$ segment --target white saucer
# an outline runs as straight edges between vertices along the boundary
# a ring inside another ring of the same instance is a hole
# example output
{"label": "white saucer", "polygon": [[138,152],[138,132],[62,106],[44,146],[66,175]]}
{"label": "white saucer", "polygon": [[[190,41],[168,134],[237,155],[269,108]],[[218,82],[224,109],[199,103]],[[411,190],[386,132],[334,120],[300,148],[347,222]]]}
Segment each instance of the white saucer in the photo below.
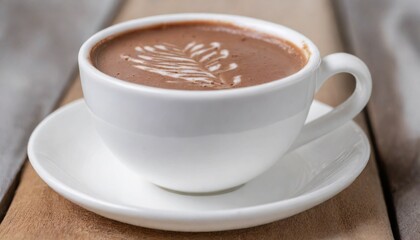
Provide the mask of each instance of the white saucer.
{"label": "white saucer", "polygon": [[[184,195],[162,189],[143,180],[113,157],[98,137],[93,127],[84,100],[79,100],[64,107],[51,114],[36,128],[29,141],[28,152],[31,163],[42,179],[55,191],[76,204],[105,217],[130,224],[159,229],[181,231],[212,231],[244,228],[267,223],[288,217],[311,208],[334,196],[352,183],[366,165],[370,154],[369,143],[366,136],[355,123],[351,122],[331,133],[285,156],[279,163],[264,174],[235,190],[215,195]],[[311,120],[329,111],[330,107],[315,101],[310,112]]]}

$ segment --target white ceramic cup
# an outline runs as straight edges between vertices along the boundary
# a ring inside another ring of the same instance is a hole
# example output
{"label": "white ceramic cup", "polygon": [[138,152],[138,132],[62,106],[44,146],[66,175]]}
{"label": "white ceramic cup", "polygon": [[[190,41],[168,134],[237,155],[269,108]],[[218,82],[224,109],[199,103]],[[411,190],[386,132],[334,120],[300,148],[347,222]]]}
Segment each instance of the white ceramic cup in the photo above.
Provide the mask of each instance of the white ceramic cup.
{"label": "white ceramic cup", "polygon": [[[288,151],[315,139],[333,130],[349,121],[363,109],[369,99],[371,91],[371,77],[366,65],[356,57],[343,53],[332,54],[322,59],[316,46],[306,37],[295,31],[280,25],[260,20],[238,16],[215,14],[175,14],[156,16],[133,20],[112,26],[97,33],[87,40],[80,49],[78,58],[84,96],[98,133],[106,145],[117,158],[151,182],[168,189],[185,192],[212,192],[231,188],[243,184],[261,174],[275,164]],[[164,23],[184,22],[203,20],[224,22],[266,33],[288,40],[303,49],[308,58],[307,64],[298,72],[282,79],[254,86],[227,90],[197,91],[164,89],[145,86],[116,79],[101,72],[93,66],[89,58],[89,53],[94,45],[108,37],[131,30]],[[356,86],[353,94],[343,103],[326,115],[306,125],[304,123],[315,93],[330,76],[343,72],[352,74],[356,80]]]}

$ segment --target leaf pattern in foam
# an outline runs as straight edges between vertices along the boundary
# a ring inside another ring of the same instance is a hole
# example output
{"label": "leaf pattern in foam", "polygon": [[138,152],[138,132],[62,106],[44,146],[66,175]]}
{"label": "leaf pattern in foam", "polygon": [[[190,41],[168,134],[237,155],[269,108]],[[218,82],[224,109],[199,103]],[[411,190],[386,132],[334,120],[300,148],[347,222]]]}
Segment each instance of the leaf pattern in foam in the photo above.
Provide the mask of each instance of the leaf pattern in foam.
{"label": "leaf pattern in foam", "polygon": [[213,42],[207,45],[201,43],[191,42],[184,47],[180,47],[169,43],[164,43],[151,46],[135,47],[136,57],[131,57],[127,55],[121,55],[121,58],[126,60],[133,64],[135,68],[173,78],[173,80],[167,80],[168,83],[186,83],[203,87],[224,88],[229,88],[237,85],[241,83],[241,76],[237,75],[229,79],[225,79],[222,73],[234,70],[238,68],[237,63],[231,63],[222,65],[219,60],[226,59],[229,55],[228,49],[221,49],[221,44],[218,42]]}

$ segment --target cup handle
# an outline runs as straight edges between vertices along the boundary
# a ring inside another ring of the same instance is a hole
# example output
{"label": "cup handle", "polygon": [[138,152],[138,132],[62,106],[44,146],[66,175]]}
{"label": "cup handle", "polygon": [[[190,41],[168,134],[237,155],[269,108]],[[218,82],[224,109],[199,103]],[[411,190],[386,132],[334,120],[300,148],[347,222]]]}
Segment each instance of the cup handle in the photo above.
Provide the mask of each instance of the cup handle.
{"label": "cup handle", "polygon": [[352,55],[344,53],[336,53],[324,57],[319,68],[319,73],[316,84],[316,91],[318,91],[326,80],[337,73],[350,73],[355,77],[356,83],[355,90],[349,98],[331,111],[325,115],[305,125],[300,134],[289,150],[290,151],[318,138],[343,125],[354,117],[363,110],[369,99],[371,94],[372,86],[371,75],[366,65],[358,58]]}

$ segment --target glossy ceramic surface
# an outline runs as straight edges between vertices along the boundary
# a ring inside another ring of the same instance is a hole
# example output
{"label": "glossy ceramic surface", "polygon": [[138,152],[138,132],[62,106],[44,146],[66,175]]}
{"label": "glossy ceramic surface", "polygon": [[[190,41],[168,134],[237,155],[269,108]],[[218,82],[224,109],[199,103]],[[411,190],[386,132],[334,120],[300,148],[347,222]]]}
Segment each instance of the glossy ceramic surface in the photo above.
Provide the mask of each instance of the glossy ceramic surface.
{"label": "glossy ceramic surface", "polygon": [[[348,122],[363,109],[369,99],[371,90],[371,81],[369,71],[362,61],[351,55],[340,53],[328,56],[321,60],[317,47],[307,38],[298,32],[283,26],[265,21],[241,16],[214,14],[199,14],[192,13],[154,16],[130,21],[112,26],[95,34],[84,43],[79,52],[79,65],[83,91],[86,102],[91,112],[97,132],[108,148],[122,162],[155,184],[178,191],[201,193],[218,191],[238,186],[247,182],[256,177],[271,167],[289,150],[321,136]],[[164,23],[186,21],[221,21],[273,35],[290,41],[303,49],[308,58],[307,64],[298,72],[282,79],[263,84],[243,88],[212,91],[198,91],[174,90],[150,87],[119,80],[101,72],[92,65],[89,59],[91,48],[100,41],[106,38],[126,31]],[[326,116],[308,125],[304,125],[315,92],[330,76],[342,72],[354,74],[356,81],[356,87],[352,96]]]}
{"label": "glossy ceramic surface", "polygon": [[[30,161],[37,172],[46,183],[57,192],[71,201],[89,210],[106,217],[130,224],[159,229],[181,231],[213,231],[244,228],[267,223],[288,217],[308,209],[332,197],[351,184],[364,168],[369,158],[370,148],[366,136],[354,122],[350,122],[330,133],[286,155],[266,172],[242,186],[238,188],[216,194],[203,194],[187,195],[165,190],[144,180],[140,175],[116,159],[103,143],[95,130],[87,108],[83,100],[79,100],[54,112],[39,125],[31,136],[28,150]],[[331,108],[318,102],[313,103],[308,118],[312,120],[328,112]]]}

